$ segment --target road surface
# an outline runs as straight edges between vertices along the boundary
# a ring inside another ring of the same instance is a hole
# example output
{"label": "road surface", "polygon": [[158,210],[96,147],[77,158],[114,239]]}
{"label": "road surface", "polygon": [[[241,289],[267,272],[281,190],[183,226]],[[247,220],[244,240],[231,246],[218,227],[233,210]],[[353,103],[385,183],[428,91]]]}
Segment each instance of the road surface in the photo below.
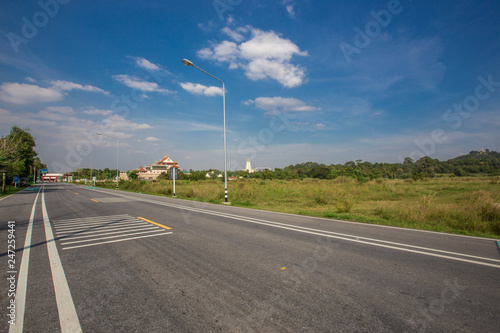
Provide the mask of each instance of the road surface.
{"label": "road surface", "polygon": [[500,257],[497,240],[453,235],[283,214],[66,184],[43,184],[0,200],[1,315],[0,332],[22,332],[362,332],[495,332],[500,326]]}

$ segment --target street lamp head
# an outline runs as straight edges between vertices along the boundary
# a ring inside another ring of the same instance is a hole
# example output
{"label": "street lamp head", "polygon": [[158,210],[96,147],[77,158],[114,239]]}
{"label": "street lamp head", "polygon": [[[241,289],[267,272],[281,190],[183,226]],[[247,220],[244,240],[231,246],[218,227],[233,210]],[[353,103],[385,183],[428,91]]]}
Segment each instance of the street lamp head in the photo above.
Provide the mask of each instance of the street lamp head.
{"label": "street lamp head", "polygon": [[102,133],[98,132],[97,131],[96,135],[104,135]]}
{"label": "street lamp head", "polygon": [[187,66],[194,66],[193,62],[187,59],[183,59],[182,62],[184,64]]}

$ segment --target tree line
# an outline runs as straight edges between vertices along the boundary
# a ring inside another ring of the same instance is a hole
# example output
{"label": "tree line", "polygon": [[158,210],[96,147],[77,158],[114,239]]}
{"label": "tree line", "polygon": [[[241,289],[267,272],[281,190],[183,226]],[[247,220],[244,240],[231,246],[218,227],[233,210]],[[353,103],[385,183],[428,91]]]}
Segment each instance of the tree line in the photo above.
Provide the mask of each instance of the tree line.
{"label": "tree line", "polygon": [[341,176],[354,178],[360,181],[366,181],[380,178],[393,179],[401,179],[412,178],[415,180],[435,177],[436,175],[443,174],[453,175],[458,177],[478,175],[500,175],[500,153],[486,149],[484,152],[472,151],[467,155],[460,156],[446,161],[440,161],[427,156],[423,157],[416,161],[408,157],[404,159],[404,163],[372,163],[360,160],[354,161],[349,161],[344,164],[336,164],[326,165],[313,162],[309,162],[288,166],[282,169],[276,169],[272,171],[267,170],[262,172],[250,174],[249,177],[269,179],[300,179],[305,178],[334,179]]}
{"label": "tree line", "polygon": [[11,182],[14,176],[19,176],[21,179],[26,178],[33,180],[35,170],[45,169],[46,165],[42,163],[35,150],[36,145],[35,138],[30,134],[29,129],[24,129],[17,126],[13,126],[9,134],[0,138],[0,170],[5,170],[7,178],[7,183]]}
{"label": "tree line", "polygon": [[[408,157],[404,159],[403,163],[373,163],[361,160],[349,161],[343,164],[332,164],[328,165],[314,162],[306,162],[288,166],[284,168],[279,168],[252,173],[244,171],[228,171],[228,177],[238,177],[265,179],[277,179],[286,180],[310,178],[325,179],[333,179],[344,176],[357,179],[361,182],[380,178],[391,179],[404,179],[411,178],[416,180],[435,177],[437,175],[450,175],[458,177],[480,175],[487,175],[500,176],[500,153],[487,150],[481,151],[472,151],[468,154],[444,161],[425,156],[416,161]],[[217,175],[220,171],[210,172],[214,170],[194,171],[190,169],[190,173],[184,176],[185,179],[196,180],[205,180],[207,172],[211,175]]]}
{"label": "tree line", "polygon": [[[327,165],[314,162],[301,163],[273,170],[267,170],[251,173],[244,171],[228,171],[228,177],[289,180],[310,178],[325,179],[333,179],[343,176],[357,179],[362,182],[380,178],[391,179],[404,179],[411,178],[415,180],[430,178],[440,175],[451,175],[459,177],[478,175],[487,175],[500,176],[500,153],[486,149],[484,152],[472,151],[468,154],[445,161],[440,161],[427,156],[415,161],[408,157],[404,159],[404,163],[373,163],[360,160],[350,161],[343,164],[333,164]],[[116,169],[97,169],[83,168],[73,172],[74,179],[91,179],[91,174],[99,180],[114,180],[116,176]],[[213,179],[225,180],[218,176],[224,173],[216,169],[202,170],[191,170],[187,172],[179,172],[179,179],[197,181]],[[137,170],[132,170],[127,173],[130,180],[137,180],[139,176]],[[169,180],[168,173],[162,173],[156,180]]]}

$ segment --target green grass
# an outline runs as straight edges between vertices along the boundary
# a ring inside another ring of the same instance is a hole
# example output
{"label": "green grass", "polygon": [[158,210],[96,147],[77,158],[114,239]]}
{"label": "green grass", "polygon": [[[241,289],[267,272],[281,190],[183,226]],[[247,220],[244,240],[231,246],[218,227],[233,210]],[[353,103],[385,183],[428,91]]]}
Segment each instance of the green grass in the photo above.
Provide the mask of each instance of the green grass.
{"label": "green grass", "polygon": [[17,187],[17,188],[13,186],[5,186],[5,193],[1,193],[1,182],[0,185],[0,197],[2,197],[7,196],[20,191],[24,189],[26,189],[26,187]]}
{"label": "green grass", "polygon": [[[340,177],[334,180],[307,179],[286,181],[279,180],[242,179],[229,182],[228,187],[229,199],[234,206],[248,207],[257,209],[328,218],[444,232],[498,238],[500,234],[500,207],[494,204],[500,202],[500,181],[498,177],[438,178],[420,181],[406,180],[377,180],[364,183],[360,183],[350,178]],[[215,203],[222,203],[224,199],[223,181],[218,180],[206,180],[202,181],[176,181],[176,196],[185,199]],[[172,181],[163,181],[158,183],[136,182],[125,182],[119,186],[121,190],[168,196],[172,196]],[[115,183],[97,183],[96,185],[113,188]]]}

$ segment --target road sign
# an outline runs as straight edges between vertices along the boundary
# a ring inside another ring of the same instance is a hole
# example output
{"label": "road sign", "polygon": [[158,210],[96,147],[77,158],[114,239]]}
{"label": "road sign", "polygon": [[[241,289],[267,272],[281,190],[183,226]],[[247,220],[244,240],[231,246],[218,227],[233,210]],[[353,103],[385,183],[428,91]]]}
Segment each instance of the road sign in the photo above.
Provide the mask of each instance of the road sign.
{"label": "road sign", "polygon": [[20,182],[20,177],[18,176],[14,176],[13,179],[13,181],[17,183]]}
{"label": "road sign", "polygon": [[171,169],[170,167],[169,178],[171,180],[178,180],[178,169],[174,167],[172,167]]}
{"label": "road sign", "polygon": [[42,169],[42,173],[48,173],[48,169]]}

